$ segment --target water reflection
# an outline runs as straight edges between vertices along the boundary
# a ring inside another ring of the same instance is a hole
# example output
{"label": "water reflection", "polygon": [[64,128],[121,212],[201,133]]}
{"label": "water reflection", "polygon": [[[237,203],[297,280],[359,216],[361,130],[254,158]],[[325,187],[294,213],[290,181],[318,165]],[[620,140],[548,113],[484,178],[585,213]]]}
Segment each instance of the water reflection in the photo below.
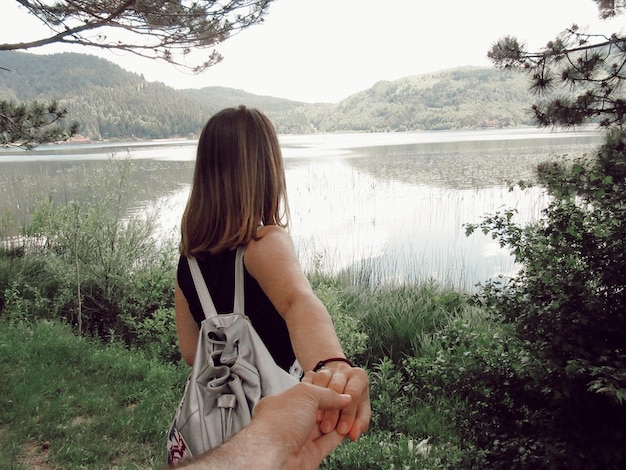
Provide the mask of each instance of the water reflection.
{"label": "water reflection", "polygon": [[545,197],[539,188],[509,191],[505,186],[462,189],[457,190],[423,183],[414,184],[376,176],[359,170],[349,162],[333,161],[318,162],[309,166],[302,165],[288,170],[289,198],[295,210],[292,230],[301,260],[308,269],[317,266],[331,272],[347,272],[356,280],[369,282],[374,285],[392,282],[413,282],[431,278],[469,290],[478,282],[500,274],[512,274],[516,269],[510,256],[494,240],[479,233],[465,238],[463,224],[478,221],[484,215],[510,206],[519,210],[519,223],[537,218],[545,204]]}
{"label": "water reflection", "polygon": [[[94,178],[99,178],[104,173],[108,159],[112,154],[99,153],[99,159],[75,160],[44,160],[9,162],[0,163],[0,213],[4,215],[0,220],[7,220],[7,216],[14,221],[15,231],[29,222],[32,210],[39,199],[47,198],[60,203],[75,200],[86,200],[93,188],[86,186],[86,182]],[[126,188],[127,194],[125,209],[137,208],[163,197],[167,196],[186,186],[191,179],[194,163],[187,161],[133,160],[132,169],[128,177]],[[115,157],[124,158],[123,154]]]}
{"label": "water reflection", "polygon": [[503,185],[523,179],[530,180],[534,178],[534,170],[539,163],[556,155],[578,155],[592,150],[598,146],[598,135],[573,137],[568,139],[561,138],[543,139],[479,141],[412,144],[389,147],[376,147],[359,149],[351,163],[354,167],[374,175],[379,179],[390,179],[416,185],[428,184],[453,189],[483,188],[498,185]]}
{"label": "water reflection", "polygon": [[[477,222],[486,214],[509,206],[518,209],[518,222],[523,223],[538,218],[546,203],[545,195],[537,188],[508,191],[507,182],[532,178],[536,164],[557,155],[579,155],[597,148],[601,135],[592,132],[556,135],[527,129],[519,131],[439,132],[432,133],[281,136],[292,216],[292,233],[304,269],[320,269],[327,272],[348,272],[353,279],[377,284],[392,282],[409,282],[431,278],[468,290],[476,283],[496,275],[513,273],[516,269],[510,256],[492,239],[480,233],[465,238],[463,224]],[[0,187],[3,197],[0,206],[3,215],[9,213],[26,223],[29,210],[38,198],[49,196],[59,201],[84,197],[83,181],[98,173],[112,154],[122,157],[129,151],[135,167],[130,179],[131,195],[128,212],[138,214],[155,209],[159,212],[160,237],[178,237],[180,217],[189,192],[195,148],[193,142],[161,142],[153,145],[116,144],[84,149],[55,147],[47,153],[45,147],[33,152],[0,152]],[[18,156],[30,161],[10,161]]]}

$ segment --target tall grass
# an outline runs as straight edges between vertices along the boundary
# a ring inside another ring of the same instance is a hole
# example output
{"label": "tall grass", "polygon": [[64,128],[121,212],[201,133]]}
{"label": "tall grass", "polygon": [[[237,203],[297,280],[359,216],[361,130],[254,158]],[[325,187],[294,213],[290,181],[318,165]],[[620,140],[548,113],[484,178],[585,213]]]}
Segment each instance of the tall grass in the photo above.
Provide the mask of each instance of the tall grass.
{"label": "tall grass", "polygon": [[[470,416],[490,401],[515,362],[519,363],[518,346],[510,332],[496,320],[490,317],[480,308],[473,306],[466,295],[432,282],[412,285],[383,286],[377,289],[351,284],[349,276],[328,278],[318,274],[310,277],[315,291],[326,303],[334,320],[338,313],[349,318],[351,322],[334,322],[341,342],[348,342],[350,351],[357,351],[353,358],[369,370],[373,415],[369,434],[357,443],[341,446],[324,464],[324,469],[415,468],[433,469],[456,468],[472,468],[481,459],[473,454],[480,453],[466,435],[472,425]],[[359,333],[365,339],[360,348],[352,348],[354,335]],[[473,383],[475,402],[466,400]],[[332,303],[326,300],[332,291]]]}
{"label": "tall grass", "polygon": [[[352,285],[349,277],[344,277],[339,281],[326,281],[340,283],[334,290],[334,304],[339,304],[340,308],[330,308],[331,316],[337,310],[348,316],[354,324],[358,325],[359,331],[367,337],[367,346],[362,350],[359,358],[365,363],[370,366],[382,358],[388,358],[395,363],[399,363],[402,359],[421,355],[423,346],[434,332],[440,330],[449,320],[463,309],[467,299],[465,295],[449,288],[445,288],[433,281],[417,284],[384,285],[373,289],[368,285]],[[313,284],[317,294],[323,299],[320,293],[326,289],[323,278],[316,274]]]}

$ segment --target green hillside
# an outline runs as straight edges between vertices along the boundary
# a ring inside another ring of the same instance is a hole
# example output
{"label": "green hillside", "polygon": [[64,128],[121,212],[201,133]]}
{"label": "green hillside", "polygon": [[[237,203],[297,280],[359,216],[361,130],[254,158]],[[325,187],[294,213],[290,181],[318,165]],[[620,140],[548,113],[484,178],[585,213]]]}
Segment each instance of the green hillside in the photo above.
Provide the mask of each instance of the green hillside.
{"label": "green hillside", "polygon": [[522,75],[489,68],[477,68],[473,67],[448,70],[426,75],[408,77],[391,82],[385,81],[379,82],[369,89],[356,94],[339,103],[332,114],[324,115],[316,126],[321,131],[401,131],[459,129],[482,127],[515,127],[532,124],[528,111],[532,101],[526,77]]}
{"label": "green hillside", "polygon": [[329,104],[311,104],[267,96],[254,95],[243,90],[214,86],[200,89],[188,89],[179,91],[184,95],[205,108],[212,114],[223,108],[243,104],[261,109],[269,116],[280,133],[289,134],[305,134],[317,132],[311,118],[317,114],[329,113],[334,107]]}
{"label": "green hillside", "polygon": [[175,90],[160,83],[150,83],[137,74],[131,73],[108,61],[89,55],[69,53],[49,55],[37,55],[18,52],[1,52],[0,65],[9,71],[0,71],[0,99],[23,101],[56,99],[69,110],[68,119],[81,122],[80,134],[94,140],[113,138],[161,138],[196,134],[208,116],[205,109]]}
{"label": "green hillside", "polygon": [[67,53],[48,55],[38,55],[20,52],[0,52],[0,66],[8,70],[0,70],[0,99],[19,102],[37,100],[42,101],[57,100],[69,110],[68,119],[81,122],[80,134],[94,140],[107,139],[195,137],[208,117],[223,107],[244,104],[262,109],[273,121],[279,133],[356,132],[394,132],[423,130],[466,129],[480,127],[516,127],[532,124],[528,111],[533,100],[525,76],[488,68],[465,67],[378,83],[368,89],[348,97],[337,104],[319,103],[311,104],[273,97],[256,95],[240,90],[222,87],[176,90],[158,82],[148,82],[140,75],[129,72],[106,60],[85,54]]}

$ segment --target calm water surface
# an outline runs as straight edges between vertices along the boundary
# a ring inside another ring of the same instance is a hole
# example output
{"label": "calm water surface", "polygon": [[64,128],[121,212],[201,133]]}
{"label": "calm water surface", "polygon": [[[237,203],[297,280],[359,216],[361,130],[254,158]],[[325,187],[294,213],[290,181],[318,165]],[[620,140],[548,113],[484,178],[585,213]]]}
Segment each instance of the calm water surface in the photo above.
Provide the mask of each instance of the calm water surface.
{"label": "calm water surface", "polygon": [[[509,254],[489,237],[478,233],[465,238],[463,224],[477,222],[486,214],[512,207],[518,210],[518,222],[524,223],[537,218],[547,201],[540,189],[508,191],[508,182],[532,178],[536,164],[559,155],[577,156],[597,148],[602,138],[597,132],[557,133],[533,129],[382,134],[341,134],[280,137],[285,159],[292,220],[291,230],[303,267],[330,272],[346,271],[356,280],[369,282],[374,285],[392,282],[411,282],[431,278],[469,291],[477,283],[500,274],[513,274],[516,268]],[[137,168],[133,175],[134,199],[129,211],[137,214],[151,208],[158,210],[160,236],[177,237],[179,220],[188,195],[195,154],[195,141],[164,141],[151,143],[121,143],[102,145],[69,145],[43,146],[33,151],[0,151],[0,185],[4,198],[0,209],[18,219],[27,218],[29,209],[39,197],[48,196],[61,200],[80,197],[82,181],[97,170],[109,156],[131,156]]]}

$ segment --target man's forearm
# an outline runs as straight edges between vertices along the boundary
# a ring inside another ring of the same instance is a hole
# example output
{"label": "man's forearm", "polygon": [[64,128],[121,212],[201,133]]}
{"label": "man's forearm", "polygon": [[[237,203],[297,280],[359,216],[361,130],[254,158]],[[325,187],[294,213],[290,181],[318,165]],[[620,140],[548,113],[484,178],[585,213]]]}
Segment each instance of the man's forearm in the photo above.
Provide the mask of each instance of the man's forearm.
{"label": "man's forearm", "polygon": [[335,449],[346,437],[335,430],[326,434],[322,433],[319,427],[318,415],[321,410],[343,410],[350,406],[353,397],[347,394],[339,394],[328,388],[309,383],[318,375],[330,375],[327,369],[319,372],[308,372],[301,383],[278,395],[265,397],[258,403],[251,423],[221,446],[201,456],[198,456],[182,467],[193,470],[269,470],[282,469],[310,470],[318,468],[322,459]]}
{"label": "man's forearm", "polygon": [[252,469],[257,470],[274,470],[282,467],[286,457],[285,451],[281,448],[280,443],[272,440],[272,430],[263,425],[253,421],[224,444],[217,448],[195,459],[190,464],[183,466],[187,470],[205,470],[209,469],[236,470]]}

